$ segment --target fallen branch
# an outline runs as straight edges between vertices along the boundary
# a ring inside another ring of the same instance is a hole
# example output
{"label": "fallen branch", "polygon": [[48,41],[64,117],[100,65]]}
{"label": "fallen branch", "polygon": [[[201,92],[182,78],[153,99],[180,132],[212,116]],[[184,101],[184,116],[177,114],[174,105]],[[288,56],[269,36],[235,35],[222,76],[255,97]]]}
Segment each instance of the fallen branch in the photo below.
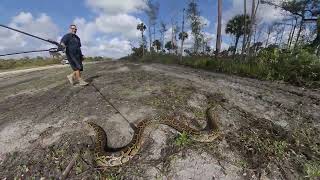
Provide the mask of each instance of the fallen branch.
{"label": "fallen branch", "polygon": [[64,180],[66,179],[68,175],[75,163],[79,156],[79,153],[76,153],[75,155],[66,168],[62,174],[59,178],[60,180]]}

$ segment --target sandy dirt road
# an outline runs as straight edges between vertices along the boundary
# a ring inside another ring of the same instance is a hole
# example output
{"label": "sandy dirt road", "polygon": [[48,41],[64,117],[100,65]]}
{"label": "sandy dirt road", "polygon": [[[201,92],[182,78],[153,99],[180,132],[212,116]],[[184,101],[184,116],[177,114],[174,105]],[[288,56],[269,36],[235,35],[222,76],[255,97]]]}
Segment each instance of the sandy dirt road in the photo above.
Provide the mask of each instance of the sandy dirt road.
{"label": "sandy dirt road", "polygon": [[[314,175],[309,167],[320,167],[320,91],[301,88],[279,83],[267,82],[192,69],[184,67],[155,64],[144,64],[125,62],[106,62],[85,65],[85,79],[91,83],[88,87],[70,86],[65,76],[71,72],[67,66],[0,74],[0,178],[29,177],[58,177],[76,152],[81,152],[81,159],[78,160],[69,177],[73,179],[88,179],[105,177],[123,179],[260,179],[266,178],[275,179],[294,179]],[[130,142],[133,132],[129,123],[136,124],[144,118],[154,118],[164,114],[174,114],[188,118],[185,123],[198,129],[206,125],[205,111],[209,104],[214,102],[219,104],[219,124],[223,135],[218,141],[204,144],[193,142],[182,145],[177,144],[178,132],[169,127],[160,125],[147,130],[142,151],[129,163],[106,172],[103,176],[94,166],[92,158],[92,131],[84,123],[91,120],[100,125],[107,131],[109,147],[120,147]]]}

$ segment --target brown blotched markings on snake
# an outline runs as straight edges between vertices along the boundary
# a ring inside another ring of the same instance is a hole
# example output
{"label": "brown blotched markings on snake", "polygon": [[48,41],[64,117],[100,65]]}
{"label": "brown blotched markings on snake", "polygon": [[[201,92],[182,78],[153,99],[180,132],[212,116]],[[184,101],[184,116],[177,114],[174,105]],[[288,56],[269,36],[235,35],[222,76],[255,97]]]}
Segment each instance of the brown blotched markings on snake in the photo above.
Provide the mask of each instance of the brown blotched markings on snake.
{"label": "brown blotched markings on snake", "polygon": [[[96,139],[95,140],[95,148],[94,152],[95,156],[95,161],[99,167],[109,167],[118,166],[123,164],[127,162],[137,154],[140,149],[142,145],[142,139],[143,133],[146,127],[152,124],[162,124],[167,125],[171,127],[180,132],[185,132],[189,134],[193,140],[200,142],[211,142],[218,138],[220,134],[217,122],[218,116],[216,111],[217,105],[209,107],[206,111],[207,121],[207,127],[203,130],[198,130],[188,126],[175,118],[171,117],[162,118],[158,121],[154,121],[146,119],[138,123],[135,130],[133,137],[130,143],[124,147],[112,150],[106,146],[107,144],[107,137],[105,132],[103,128],[96,124],[92,122],[88,122],[89,126],[93,128],[95,132]],[[110,149],[110,151],[107,150]]]}

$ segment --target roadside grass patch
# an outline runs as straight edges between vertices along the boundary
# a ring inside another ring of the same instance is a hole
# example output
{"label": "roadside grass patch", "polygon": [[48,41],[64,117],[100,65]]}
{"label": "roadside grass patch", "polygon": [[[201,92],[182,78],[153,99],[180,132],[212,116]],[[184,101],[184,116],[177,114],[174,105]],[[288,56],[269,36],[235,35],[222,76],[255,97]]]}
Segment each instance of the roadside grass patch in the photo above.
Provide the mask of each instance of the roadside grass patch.
{"label": "roadside grass patch", "polygon": [[188,134],[189,133],[183,132],[175,139],[174,143],[176,143],[174,144],[180,147],[183,147],[190,144],[191,142],[191,140]]}
{"label": "roadside grass patch", "polygon": [[304,172],[306,173],[306,177],[309,178],[313,179],[314,178],[319,178],[320,176],[320,162],[316,163],[317,162],[312,162],[310,163],[311,162],[307,163],[304,166]]}
{"label": "roadside grass patch", "polygon": [[217,58],[213,56],[185,56],[181,62],[178,56],[171,54],[146,54],[143,58],[139,58],[132,56],[126,58],[133,61],[138,61],[148,63],[178,64],[195,68],[202,69],[229,74],[233,74],[241,76],[274,81],[283,81],[294,85],[315,88],[320,87],[320,58],[307,50],[302,48],[298,48],[294,50],[285,51],[275,48],[267,48],[262,50],[254,57],[249,57],[245,59],[238,55],[234,57],[230,56],[226,56]]}
{"label": "roadside grass patch", "polygon": [[205,111],[196,109],[194,108],[192,108],[192,111],[194,115],[197,119],[205,118],[206,114]]}
{"label": "roadside grass patch", "polygon": [[273,142],[273,146],[272,150],[273,152],[276,156],[277,157],[282,158],[284,157],[286,152],[288,148],[288,143],[285,141],[275,141]]}
{"label": "roadside grass patch", "polygon": [[116,175],[110,174],[106,176],[106,180],[120,180],[121,178]]}
{"label": "roadside grass patch", "polygon": [[244,160],[238,160],[237,162],[237,166],[238,165],[244,169],[248,168],[248,162]]}
{"label": "roadside grass patch", "polygon": [[0,60],[0,70],[19,69],[36,67],[50,65],[56,64],[60,64],[61,59],[53,59],[49,58],[45,59],[40,57],[36,58],[29,59],[31,58],[25,58],[17,60],[16,59]]}

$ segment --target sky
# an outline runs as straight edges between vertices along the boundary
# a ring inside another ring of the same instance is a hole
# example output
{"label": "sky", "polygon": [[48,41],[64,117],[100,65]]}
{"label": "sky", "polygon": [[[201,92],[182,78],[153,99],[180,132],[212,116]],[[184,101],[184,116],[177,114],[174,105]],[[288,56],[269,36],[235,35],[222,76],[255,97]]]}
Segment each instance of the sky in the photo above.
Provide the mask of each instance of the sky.
{"label": "sky", "polygon": [[[0,24],[12,27],[48,39],[59,41],[64,34],[68,33],[70,24],[76,24],[78,27],[78,35],[81,39],[83,55],[88,56],[102,56],[114,58],[118,58],[130,54],[132,46],[137,46],[140,39],[140,32],[136,30],[137,24],[143,22],[147,25],[148,20],[143,10],[147,8],[145,0],[57,0],[53,1],[49,0],[30,0],[26,1],[16,0],[0,0]],[[49,44],[5,29],[0,26],[0,54],[19,51],[45,49],[53,46]],[[160,21],[166,22],[168,29],[166,33],[166,41],[169,41],[171,34],[171,23],[173,18],[181,28],[182,9],[186,8],[189,0],[158,0],[160,7],[158,18],[158,27]],[[203,23],[207,24],[203,30],[210,40],[209,44],[213,49],[215,45],[217,18],[217,0],[198,0],[199,8],[202,18]],[[224,28],[226,23],[235,15],[243,13],[243,0],[223,0],[223,16],[222,20],[223,28],[223,39],[222,48],[227,49],[234,41],[230,36],[225,34]],[[263,5],[259,7],[258,16],[262,22],[270,23],[274,21],[282,18],[282,12],[272,7]],[[192,36],[186,42],[186,48],[192,47]],[[48,55],[43,53],[34,53],[27,56],[43,56]],[[248,8],[249,12],[251,8],[251,0],[247,0]],[[185,29],[190,33],[190,27],[187,22]],[[157,30],[157,39],[159,38],[159,34]]]}

